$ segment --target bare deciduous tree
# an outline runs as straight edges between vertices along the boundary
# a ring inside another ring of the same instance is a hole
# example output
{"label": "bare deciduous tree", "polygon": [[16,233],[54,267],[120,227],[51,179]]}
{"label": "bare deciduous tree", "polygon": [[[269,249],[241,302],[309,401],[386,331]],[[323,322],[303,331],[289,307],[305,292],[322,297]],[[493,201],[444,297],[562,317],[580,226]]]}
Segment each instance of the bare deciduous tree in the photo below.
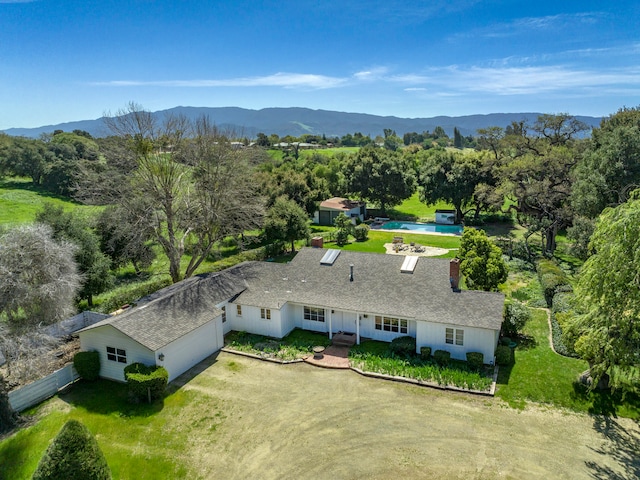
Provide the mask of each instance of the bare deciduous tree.
{"label": "bare deciduous tree", "polygon": [[58,242],[53,240],[50,227],[38,224],[17,227],[9,230],[0,236],[0,314],[6,315],[7,320],[15,326],[54,322],[65,318],[75,312],[75,299],[80,287],[82,278],[78,273],[74,258],[75,246],[67,241]]}
{"label": "bare deciduous tree", "polygon": [[[252,174],[253,158],[250,150],[237,148],[229,141],[235,137],[230,132],[222,131],[207,118],[201,118],[192,123],[187,122],[184,117],[167,117],[160,129],[141,107],[132,103],[118,116],[112,118],[108,123],[114,133],[134,139],[132,146],[137,156],[138,167],[131,177],[130,185],[124,186],[127,194],[120,196],[119,204],[127,211],[127,218],[136,219],[135,224],[153,229],[155,239],[161,246],[168,259],[171,278],[175,282],[192,275],[212,250],[216,242],[224,237],[260,227],[263,215],[263,203],[257,192]],[[187,251],[191,257],[185,269],[181,269],[181,260]]]}

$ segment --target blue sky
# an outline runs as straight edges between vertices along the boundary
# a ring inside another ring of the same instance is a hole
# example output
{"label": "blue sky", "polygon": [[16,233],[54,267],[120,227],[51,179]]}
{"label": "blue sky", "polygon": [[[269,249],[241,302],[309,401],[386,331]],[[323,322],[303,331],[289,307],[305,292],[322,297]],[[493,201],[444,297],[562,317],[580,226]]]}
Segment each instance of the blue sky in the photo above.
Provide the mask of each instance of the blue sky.
{"label": "blue sky", "polygon": [[576,115],[609,115],[624,106],[636,107],[640,102],[640,1],[494,1],[332,0],[222,1],[104,0],[100,2],[51,0],[0,0],[0,128],[38,126],[100,117],[105,112],[118,110],[132,100],[153,111],[179,106],[300,107],[410,117],[505,112],[566,112]]}

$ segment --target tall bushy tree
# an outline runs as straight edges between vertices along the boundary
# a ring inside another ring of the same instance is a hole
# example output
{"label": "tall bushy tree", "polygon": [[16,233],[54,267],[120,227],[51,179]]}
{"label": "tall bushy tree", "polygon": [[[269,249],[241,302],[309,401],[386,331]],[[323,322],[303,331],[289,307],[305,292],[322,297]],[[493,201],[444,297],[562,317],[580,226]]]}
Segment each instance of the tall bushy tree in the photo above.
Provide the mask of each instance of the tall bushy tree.
{"label": "tall bushy tree", "polygon": [[[261,226],[263,214],[263,202],[257,193],[251,170],[253,157],[250,149],[235,149],[227,136],[204,116],[189,125],[190,136],[185,138],[183,121],[165,123],[162,138],[168,138],[162,144],[172,145],[172,153],[165,153],[158,142],[158,127],[154,119],[136,105],[129,105],[130,115],[113,117],[109,122],[113,132],[131,139],[131,146],[137,158],[137,167],[125,189],[126,195],[120,196],[119,203],[136,222],[152,230],[154,239],[160,244],[169,261],[169,272],[174,283],[192,275],[212,250],[217,241],[228,235],[236,234]],[[187,251],[192,255],[183,271],[181,261]]]}
{"label": "tall bushy tree", "polygon": [[112,478],[110,469],[102,452],[95,438],[87,428],[77,420],[69,420],[55,437],[40,461],[32,479],[37,480],[108,480]]}
{"label": "tall bushy tree", "polygon": [[75,260],[76,246],[65,240],[57,241],[53,239],[51,230],[48,226],[37,224],[17,227],[10,230],[0,236],[0,311],[6,315],[10,321],[34,325],[40,323],[53,323],[63,319],[75,312],[75,299],[80,287],[82,278],[79,274]]}
{"label": "tall bushy tree", "polygon": [[350,156],[345,163],[343,171],[345,178],[346,190],[362,199],[379,205],[383,213],[389,208],[399,204],[404,200],[412,195],[415,190],[415,177],[413,171],[407,159],[395,152],[388,151],[373,147],[366,147],[361,149],[355,154]]}
{"label": "tall bushy tree", "polygon": [[295,202],[285,197],[279,197],[268,211],[265,219],[264,228],[265,236],[270,240],[283,241],[287,241],[291,243],[291,251],[295,253],[295,240],[304,239],[309,236],[308,218],[306,212]]}
{"label": "tall bushy tree", "polygon": [[442,201],[450,203],[455,207],[457,220],[462,221],[468,212],[474,211],[476,218],[484,208],[490,207],[483,194],[483,186],[493,185],[495,181],[492,175],[493,161],[486,155],[475,153],[464,154],[459,152],[436,151],[420,153],[419,158],[421,165],[418,180],[421,201],[429,205]]}
{"label": "tall bushy tree", "polygon": [[640,189],[632,193],[628,202],[604,212],[599,218],[590,245],[594,253],[583,265],[577,287],[577,299],[584,314],[577,316],[572,329],[578,336],[575,346],[576,352],[589,362],[594,384],[609,377],[612,386],[640,391],[640,293],[638,275],[640,268]]}
{"label": "tall bushy tree", "polygon": [[593,129],[591,146],[585,154],[584,159],[577,165],[575,175],[576,179],[574,192],[572,198],[573,204],[577,211],[589,218],[595,218],[607,206],[613,207],[627,201],[631,191],[640,187],[640,107],[634,108],[623,108],[610,117],[602,120],[599,128]]}
{"label": "tall bushy tree", "polygon": [[465,278],[466,285],[470,288],[475,290],[496,291],[499,284],[503,283],[507,280],[508,274],[508,268],[502,257],[502,251],[486,235],[484,231],[471,228],[465,228],[462,236],[459,253],[461,261],[460,269]]}
{"label": "tall bushy tree", "polygon": [[61,206],[46,203],[42,210],[36,214],[36,220],[51,227],[54,239],[66,240],[73,243],[77,246],[75,257],[79,270],[83,277],[82,286],[78,296],[87,299],[89,307],[93,305],[93,296],[105,291],[112,286],[114,279],[110,272],[111,261],[100,249],[100,243],[99,238],[84,219],[70,212],[65,212]]}

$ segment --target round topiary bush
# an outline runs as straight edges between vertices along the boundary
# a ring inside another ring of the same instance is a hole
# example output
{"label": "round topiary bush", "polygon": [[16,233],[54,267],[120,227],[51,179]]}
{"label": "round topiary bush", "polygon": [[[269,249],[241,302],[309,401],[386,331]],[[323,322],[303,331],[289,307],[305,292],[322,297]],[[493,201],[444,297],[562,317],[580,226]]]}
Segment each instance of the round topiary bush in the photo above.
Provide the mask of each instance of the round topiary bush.
{"label": "round topiary bush", "polygon": [[423,361],[424,360],[430,360],[431,356],[431,347],[424,346],[420,348],[420,355]]}
{"label": "round topiary bush", "polygon": [[355,236],[356,241],[361,242],[368,240],[369,228],[366,224],[362,224],[355,227],[353,232],[354,238]]}
{"label": "round topiary bush", "polygon": [[450,352],[443,350],[436,350],[433,355],[434,358],[439,365],[444,366],[448,365],[450,360]]}
{"label": "round topiary bush", "polygon": [[512,363],[513,355],[512,350],[509,346],[501,345],[496,348],[495,354],[496,358],[496,363],[499,365],[508,365]]}
{"label": "round topiary bush", "polygon": [[111,480],[111,472],[104,456],[95,438],[83,424],[76,420],[69,420],[62,428],[54,439],[41,459],[33,476],[32,480]]}
{"label": "round topiary bush", "polygon": [[141,401],[146,399],[149,401],[162,397],[168,383],[168,372],[164,367],[158,366],[148,366],[141,363],[133,363],[124,368],[125,377],[131,394],[136,400]]}
{"label": "round topiary bush", "polygon": [[73,361],[74,367],[81,378],[90,381],[94,381],[98,379],[100,370],[100,356],[98,351],[83,351],[75,354]]}
{"label": "round topiary bush", "polygon": [[467,352],[466,355],[467,363],[470,368],[474,370],[481,370],[483,366],[484,362],[484,355],[480,352]]}

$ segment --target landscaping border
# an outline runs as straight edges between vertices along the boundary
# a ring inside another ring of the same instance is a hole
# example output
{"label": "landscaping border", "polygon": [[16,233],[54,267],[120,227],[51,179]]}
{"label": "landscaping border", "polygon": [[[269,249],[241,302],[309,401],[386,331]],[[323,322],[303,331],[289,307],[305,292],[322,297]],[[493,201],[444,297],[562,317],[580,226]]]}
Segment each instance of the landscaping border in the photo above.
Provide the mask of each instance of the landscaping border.
{"label": "landscaping border", "polygon": [[[437,383],[397,376],[365,371],[349,365],[349,369],[363,376],[379,379],[404,383],[441,390],[445,390],[484,396],[495,397],[496,386],[499,368],[496,364],[494,367],[494,371],[491,385],[489,391],[483,391],[463,388],[447,385],[441,385]],[[282,360],[264,355],[259,355],[223,347],[221,351],[254,359],[280,364],[306,363],[303,359],[287,360]],[[329,368],[318,365],[312,365],[322,368]]]}

